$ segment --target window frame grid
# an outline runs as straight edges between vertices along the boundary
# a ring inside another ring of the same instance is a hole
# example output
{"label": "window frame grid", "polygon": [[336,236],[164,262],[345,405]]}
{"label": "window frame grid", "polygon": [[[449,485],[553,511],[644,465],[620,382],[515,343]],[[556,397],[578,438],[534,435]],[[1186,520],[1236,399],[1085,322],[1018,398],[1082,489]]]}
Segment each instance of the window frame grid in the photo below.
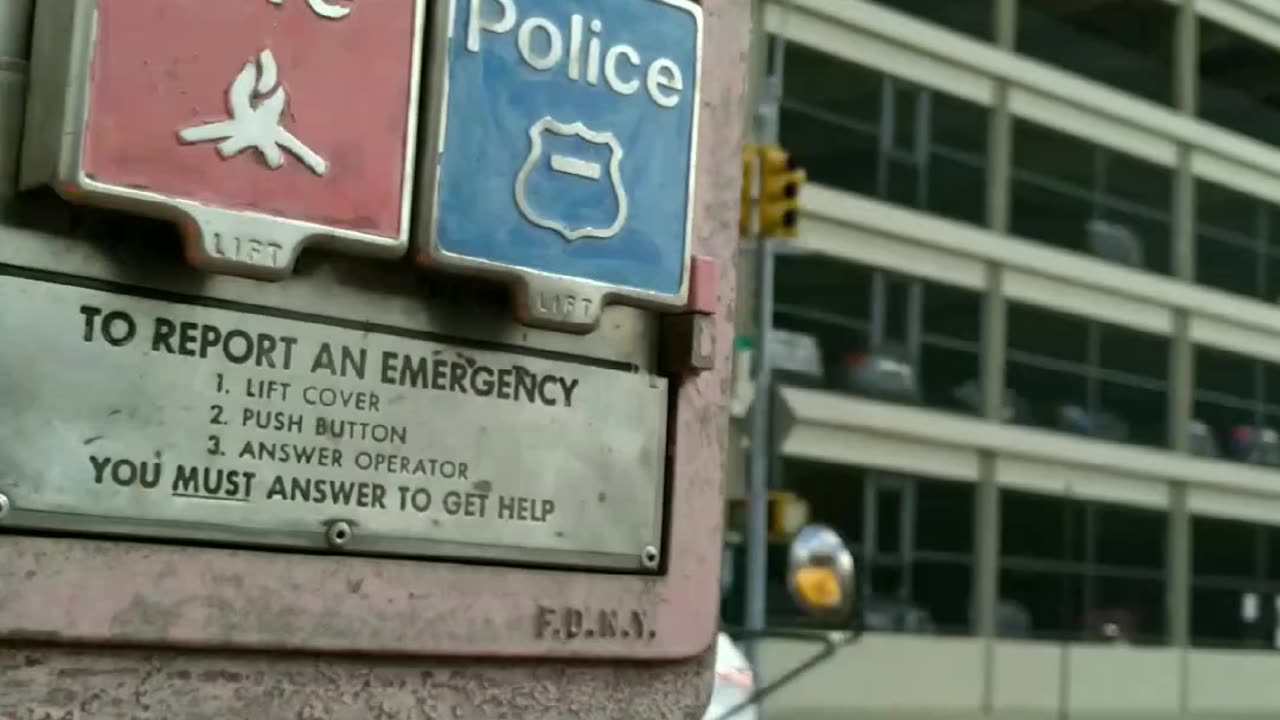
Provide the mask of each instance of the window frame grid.
{"label": "window frame grid", "polygon": [[[1197,164],[1198,156],[1214,150],[1184,139],[1190,131],[1181,126],[1173,135],[1174,157],[1159,162],[1174,169],[1174,199],[1171,206],[1171,217],[1167,218],[1175,244],[1172,254],[1172,269],[1174,276],[1187,280],[1195,277],[1196,212],[1194,186],[1196,180],[1218,182],[1218,177]],[[1178,571],[1179,555],[1189,555],[1186,527],[1179,531],[1178,526],[1188,524],[1190,514],[1187,508],[1185,483],[1170,483],[1170,529],[1166,550],[1170,567],[1169,582],[1183,590],[1170,593],[1170,612],[1166,619],[1166,630],[1176,646],[1188,646],[1189,615],[1185,611],[1191,588],[1190,573]],[[1196,397],[1195,379],[1187,356],[1191,350],[1190,314],[1186,308],[1174,308],[1175,322],[1169,337],[1171,361],[1167,373],[1169,380],[1165,385],[1171,395],[1169,406],[1170,450],[1185,454],[1187,443],[1184,432],[1178,432],[1176,418],[1187,417]],[[1001,153],[1007,158],[1008,148],[991,141],[987,146],[989,186],[995,193],[988,192],[988,227],[1001,233],[1001,204],[1007,208],[1009,190],[1016,175],[1006,169],[1001,183],[999,171]],[[1186,33],[1184,20],[1178,32],[1180,36],[1191,36],[1188,42],[1180,41],[1174,57],[1182,69],[1177,74],[1179,114],[1194,116],[1197,92],[1187,90],[1196,86],[1196,77],[1187,78],[1185,53],[1195,48],[1195,32]],[[1006,299],[1001,281],[1004,265],[997,260],[987,260],[988,284],[981,297],[997,309],[986,314],[1003,322],[1001,308]],[[1023,90],[1021,85],[1006,78],[997,78],[989,123],[999,116],[1007,119],[1015,115],[1008,100],[1008,89]],[[987,329],[984,333],[982,371],[989,379],[993,375],[989,368],[991,357],[1004,358],[1006,347],[992,348],[992,340],[1001,334]],[[1182,0],[1180,10],[1183,14],[1194,13],[1195,2]],[[974,563],[981,566],[985,549],[979,554],[980,543],[975,545]],[[1265,203],[1279,198],[1260,197],[1255,193],[1248,193],[1256,202]],[[1002,6],[1014,7],[1017,0],[995,0]],[[1264,238],[1260,254],[1264,257],[1270,255]],[[1089,134],[1071,133],[1095,142]],[[1036,121],[1035,117],[1018,114],[1020,118]],[[1280,179],[1280,173],[1264,169],[1263,173],[1271,173]],[[968,99],[964,93],[956,93],[957,97]],[[982,575],[982,570],[975,570],[976,577]],[[992,132],[993,137],[1000,133],[997,129]],[[1199,15],[1191,15],[1198,23]],[[1198,0],[1202,5],[1210,0]],[[1104,141],[1099,147],[1109,147]],[[1265,278],[1260,286],[1265,290]]]}

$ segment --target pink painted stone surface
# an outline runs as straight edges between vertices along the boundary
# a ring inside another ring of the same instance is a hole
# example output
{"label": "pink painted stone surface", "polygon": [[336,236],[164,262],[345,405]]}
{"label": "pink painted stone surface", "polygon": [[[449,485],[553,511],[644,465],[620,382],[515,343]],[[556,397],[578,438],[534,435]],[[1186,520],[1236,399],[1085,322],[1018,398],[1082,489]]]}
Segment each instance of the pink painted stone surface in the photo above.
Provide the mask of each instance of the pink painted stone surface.
{"label": "pink painted stone surface", "polygon": [[464,661],[270,655],[55,648],[50,646],[0,647],[0,720],[593,720],[698,720],[710,693],[710,656],[664,665],[557,663],[485,663]]}
{"label": "pink painted stone surface", "polygon": [[705,256],[693,256],[691,260],[691,276],[688,307],[690,311],[699,314],[712,314],[716,312],[719,303],[718,290],[719,272],[715,259]]}
{"label": "pink painted stone surface", "polygon": [[[321,18],[310,9],[307,0],[286,0],[279,7],[265,0],[99,0],[97,43],[91,67],[91,93],[82,171],[91,179],[114,186],[146,190],[233,210],[249,210],[392,238],[400,235],[411,84],[415,3],[410,0],[343,2],[352,12],[339,21]],[[270,49],[279,67],[279,82],[289,95],[282,125],[330,164],[326,176],[319,177],[287,151],[284,166],[271,171],[254,148],[226,160],[216,152],[216,142],[182,144],[177,133],[184,128],[228,119],[228,88],[246,63],[254,63],[264,49]]]}
{"label": "pink painted stone surface", "polygon": [[[699,718],[710,688],[710,657],[717,621],[725,446],[732,328],[741,125],[750,5],[739,0],[706,0],[706,47],[694,252],[714,259],[718,268],[715,369],[684,381],[674,397],[670,552],[665,576],[650,578],[90,540],[0,535],[0,719],[221,720],[228,718],[330,720],[472,718]],[[538,604],[644,608],[657,634],[651,642],[605,641],[570,643],[537,639],[535,609]],[[610,662],[621,657],[649,662]]]}

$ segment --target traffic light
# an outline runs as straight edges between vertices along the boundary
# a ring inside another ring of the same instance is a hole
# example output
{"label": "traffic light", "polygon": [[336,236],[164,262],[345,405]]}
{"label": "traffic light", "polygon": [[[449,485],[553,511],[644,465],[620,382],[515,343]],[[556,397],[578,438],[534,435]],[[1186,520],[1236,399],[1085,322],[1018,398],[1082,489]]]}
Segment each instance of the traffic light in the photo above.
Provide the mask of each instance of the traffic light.
{"label": "traffic light", "polygon": [[742,151],[742,176],[740,218],[740,235],[746,237],[752,233],[753,191],[759,165],[758,158],[758,148],[748,144]]}
{"label": "traffic light", "polygon": [[796,166],[794,159],[781,147],[770,146],[759,149],[761,171],[759,225],[758,236],[790,239],[796,237],[799,208],[799,197],[800,187],[807,179],[807,173]]}
{"label": "traffic light", "polygon": [[805,525],[809,523],[810,507],[807,501],[794,493],[783,491],[770,491],[768,495],[768,535],[774,542],[787,542]]}

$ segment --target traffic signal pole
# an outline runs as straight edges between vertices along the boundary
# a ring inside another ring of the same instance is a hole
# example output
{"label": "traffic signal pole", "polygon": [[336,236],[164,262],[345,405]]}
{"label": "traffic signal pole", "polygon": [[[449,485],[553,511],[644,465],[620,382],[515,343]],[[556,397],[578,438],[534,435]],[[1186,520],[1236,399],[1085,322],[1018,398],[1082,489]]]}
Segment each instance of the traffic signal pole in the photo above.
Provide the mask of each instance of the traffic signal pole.
{"label": "traffic signal pole", "polygon": [[[762,213],[751,213],[751,238],[754,243],[756,315],[753,397],[750,414],[750,445],[748,463],[748,504],[744,625],[747,631],[744,651],[758,678],[763,676],[758,637],[766,623],[769,470],[773,445],[770,430],[772,387],[772,371],[770,353],[770,333],[773,319],[774,273],[774,249],[763,231]],[[759,91],[755,119],[755,140],[759,145],[770,146],[777,142],[779,134],[779,107],[781,98],[785,41],[779,37],[773,37],[768,49],[768,57]],[[755,194],[763,204],[766,177],[764,163],[757,161],[755,177],[758,190]],[[759,717],[763,720],[765,711],[759,707]]]}

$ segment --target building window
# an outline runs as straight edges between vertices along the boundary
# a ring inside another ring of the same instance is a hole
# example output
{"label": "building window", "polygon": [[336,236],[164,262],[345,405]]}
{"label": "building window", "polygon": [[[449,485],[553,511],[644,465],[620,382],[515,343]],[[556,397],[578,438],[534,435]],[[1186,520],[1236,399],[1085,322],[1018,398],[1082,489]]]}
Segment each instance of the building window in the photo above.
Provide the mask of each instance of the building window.
{"label": "building window", "polygon": [[1273,551],[1280,550],[1280,533],[1277,529],[1237,520],[1197,516],[1192,518],[1193,560],[1192,604],[1192,643],[1198,646],[1237,648],[1280,648],[1277,620],[1277,608],[1280,603],[1280,577],[1275,572]]}
{"label": "building window", "polygon": [[1197,346],[1195,358],[1196,371],[1193,440],[1200,440],[1198,453],[1261,465],[1280,466],[1280,366],[1261,360],[1219,349]]}
{"label": "building window", "polygon": [[879,4],[887,6],[904,13],[983,39],[992,37],[992,0],[874,0]]}
{"label": "building window", "polygon": [[1018,11],[1019,26],[1017,47],[1020,52],[1118,89],[1164,104],[1172,104],[1175,26],[1177,9],[1171,4],[1146,0],[1105,0],[1101,2],[1064,2],[1060,0],[1020,0]]}
{"label": "building window", "polygon": [[932,407],[949,408],[980,415],[981,407],[979,391],[981,374],[981,295],[975,292],[930,282],[923,289],[923,329],[920,373],[924,387],[925,402]]}
{"label": "building window", "polygon": [[1102,439],[1159,447],[1167,446],[1167,375],[1169,346],[1166,338],[1018,303],[1008,304],[1009,341],[1006,375],[1006,420]]}
{"label": "building window", "polygon": [[1011,231],[1015,235],[1122,264],[1166,274],[1170,272],[1171,193],[1172,171],[1021,119],[1015,123],[1014,141]]}
{"label": "building window", "polygon": [[1280,75],[1280,51],[1240,33],[1208,20],[1199,19],[1199,54],[1200,91],[1198,108],[1201,117],[1214,123],[1270,144],[1280,144],[1280,87],[1274,78]]}
{"label": "building window", "polygon": [[840,261],[818,254],[781,254],[776,256],[775,275],[774,333],[775,345],[785,348],[785,353],[774,353],[773,364],[777,380],[789,384],[833,388],[837,387],[844,358],[866,350],[869,344],[870,328],[873,268]]}
{"label": "building window", "polygon": [[883,401],[916,404],[963,412],[978,412],[977,384],[980,378],[980,334],[981,296],[975,292],[816,254],[783,254],[777,258],[774,318],[774,365],[780,382],[843,391]]}
{"label": "building window", "polygon": [[997,610],[997,626],[1000,636],[1135,643],[1162,643],[1165,637],[1164,580],[1165,515],[1157,511],[1002,489],[1001,531],[1000,600]]}
{"label": "building window", "polygon": [[1197,185],[1197,282],[1230,292],[1269,302],[1280,302],[1280,220],[1273,206],[1250,196],[1209,182],[1201,181]]}
{"label": "building window", "polygon": [[812,521],[832,526],[851,544],[861,568],[867,629],[872,631],[962,634],[970,632],[974,496],[971,484],[787,459],[783,470],[782,485],[809,501]]}
{"label": "building window", "polygon": [[780,113],[780,142],[815,182],[975,224],[983,224],[985,211],[987,109],[824,54],[793,42],[787,42],[784,72],[784,93]]}

